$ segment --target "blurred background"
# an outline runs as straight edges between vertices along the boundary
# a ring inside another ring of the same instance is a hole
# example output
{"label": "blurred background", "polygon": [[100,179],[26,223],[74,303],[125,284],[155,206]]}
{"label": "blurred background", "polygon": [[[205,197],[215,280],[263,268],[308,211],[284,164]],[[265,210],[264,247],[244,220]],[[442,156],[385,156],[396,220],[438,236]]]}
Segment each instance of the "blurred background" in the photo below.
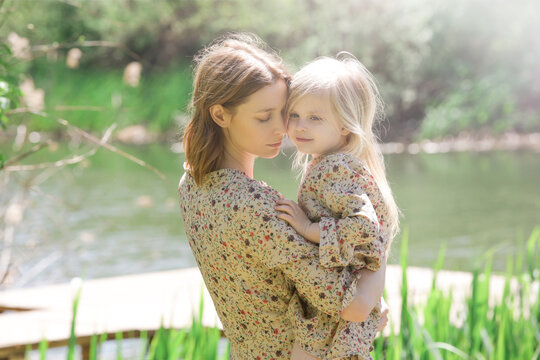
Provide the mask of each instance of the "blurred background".
{"label": "blurred background", "polygon": [[[0,248],[0,289],[65,282],[74,277],[94,278],[196,266],[180,220],[176,189],[182,173],[181,128],[188,118],[186,111],[191,89],[193,55],[217,36],[232,31],[254,31],[281,55],[292,72],[319,55],[333,55],[343,50],[353,53],[376,76],[385,105],[385,120],[377,126],[385,154],[390,183],[403,214],[400,228],[409,235],[410,265],[433,267],[440,247],[446,245],[445,269],[473,270],[489,252],[494,253],[494,270],[503,270],[506,256],[516,253],[536,225],[540,224],[540,41],[540,2],[531,0],[432,0],[344,0],[338,3],[315,0],[286,1],[223,0],[91,0],[0,0]],[[298,181],[291,169],[291,149],[286,149],[274,160],[257,160],[255,175],[294,200]],[[390,263],[398,263],[400,235],[394,240]]]}

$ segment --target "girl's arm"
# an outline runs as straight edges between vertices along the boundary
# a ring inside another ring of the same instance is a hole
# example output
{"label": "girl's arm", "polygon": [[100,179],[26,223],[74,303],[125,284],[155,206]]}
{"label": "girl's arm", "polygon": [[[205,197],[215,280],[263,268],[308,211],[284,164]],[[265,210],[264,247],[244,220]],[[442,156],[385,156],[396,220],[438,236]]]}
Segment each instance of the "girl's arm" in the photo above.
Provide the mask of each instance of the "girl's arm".
{"label": "girl's arm", "polygon": [[281,198],[277,201],[277,205],[275,208],[278,212],[277,217],[287,222],[303,237],[313,243],[320,244],[320,234],[319,223],[312,223],[297,203],[291,200]]}
{"label": "girl's arm", "polygon": [[[349,306],[344,309],[341,315],[342,318],[349,321],[365,321],[381,297],[384,290],[385,282],[386,258],[384,257],[379,270],[375,272],[367,269],[363,269],[359,271],[360,278],[356,285],[357,292],[355,297]],[[278,212],[277,217],[287,222],[302,236],[306,239],[314,243],[320,243],[320,232],[319,223],[312,223],[297,203],[291,200],[283,199],[279,199],[275,208]]]}
{"label": "girl's arm", "polygon": [[[291,225],[298,233],[311,242],[320,244],[320,253],[321,265],[330,268],[357,265],[376,272],[380,267],[388,242],[381,223],[386,220],[383,212],[380,219],[375,211],[373,201],[379,205],[383,200],[374,179],[367,169],[359,164],[349,163],[346,157],[332,157],[322,162],[312,169],[309,176],[305,180],[304,186],[308,186],[319,202],[333,214],[340,215],[331,217],[321,217],[318,223],[312,223],[297,203],[291,200],[279,199],[275,208],[279,213],[278,217]],[[370,199],[367,194],[368,189],[375,199]]]}
{"label": "girl's arm", "polygon": [[[317,178],[312,178],[309,184],[318,200],[322,204],[335,216],[321,217],[319,221],[320,235],[320,255],[322,266],[333,267],[355,265],[367,268],[376,272],[380,267],[388,243],[388,239],[382,224],[386,220],[384,212],[376,214],[374,204],[379,205],[383,201],[376,184],[367,169],[337,159],[339,161],[321,164],[320,168],[311,170],[316,171]],[[372,197],[368,197],[368,191]]]}

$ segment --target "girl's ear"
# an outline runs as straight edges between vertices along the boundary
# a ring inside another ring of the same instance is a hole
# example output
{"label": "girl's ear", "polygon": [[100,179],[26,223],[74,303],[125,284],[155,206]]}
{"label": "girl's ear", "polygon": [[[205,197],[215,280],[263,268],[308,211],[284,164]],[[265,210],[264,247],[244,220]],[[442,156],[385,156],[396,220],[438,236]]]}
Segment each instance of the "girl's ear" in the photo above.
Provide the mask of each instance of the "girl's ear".
{"label": "girl's ear", "polygon": [[219,126],[223,128],[228,128],[230,124],[231,119],[231,115],[230,114],[222,105],[218,104],[210,106],[209,111],[212,118],[215,123]]}
{"label": "girl's ear", "polygon": [[341,128],[340,133],[341,135],[346,136],[350,134],[350,131],[344,128]]}

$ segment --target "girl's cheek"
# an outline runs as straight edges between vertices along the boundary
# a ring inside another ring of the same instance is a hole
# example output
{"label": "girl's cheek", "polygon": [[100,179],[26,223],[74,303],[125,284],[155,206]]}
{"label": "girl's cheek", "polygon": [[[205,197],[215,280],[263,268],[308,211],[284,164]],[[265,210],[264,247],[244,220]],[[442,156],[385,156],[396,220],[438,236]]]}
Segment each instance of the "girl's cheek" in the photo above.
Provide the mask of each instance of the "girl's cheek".
{"label": "girl's cheek", "polygon": [[293,131],[294,129],[290,122],[287,125],[287,133],[289,136],[293,136],[292,135],[294,131]]}
{"label": "girl's cheek", "polygon": [[296,122],[297,120],[288,119],[287,126],[288,131],[293,131],[296,126]]}

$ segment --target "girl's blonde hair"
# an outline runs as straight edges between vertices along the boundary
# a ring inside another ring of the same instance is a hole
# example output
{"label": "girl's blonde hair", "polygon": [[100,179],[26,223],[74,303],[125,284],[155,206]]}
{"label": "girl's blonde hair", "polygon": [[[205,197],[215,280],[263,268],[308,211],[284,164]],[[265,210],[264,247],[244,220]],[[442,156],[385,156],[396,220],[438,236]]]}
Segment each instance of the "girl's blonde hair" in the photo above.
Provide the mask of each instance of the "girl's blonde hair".
{"label": "girl's blonde hair", "polygon": [[[386,177],[384,161],[377,138],[373,131],[374,124],[382,115],[383,105],[374,78],[362,63],[349,53],[342,52],[338,54],[336,58],[322,57],[310,62],[294,75],[291,84],[288,108],[293,108],[298,100],[309,94],[323,94],[328,96],[334,112],[344,128],[351,133],[347,136],[347,144],[339,151],[349,153],[361,160],[365,161],[376,181],[381,192],[389,215],[388,219],[392,238],[399,232],[399,211]],[[304,176],[309,162],[309,155],[297,152],[295,158],[294,165]]]}
{"label": "girl's blonde hair", "polygon": [[186,127],[183,138],[183,142],[187,164],[197,184],[201,184],[206,174],[218,169],[224,155],[224,138],[222,130],[213,120],[209,110],[212,105],[220,104],[234,113],[236,107],[245,102],[249,96],[265,86],[270,85],[279,80],[284,80],[288,86],[291,77],[282,63],[282,59],[254,34],[246,33],[230,34],[216,40],[197,54],[194,60],[195,64],[192,98],[189,107],[191,114],[191,119]]}

